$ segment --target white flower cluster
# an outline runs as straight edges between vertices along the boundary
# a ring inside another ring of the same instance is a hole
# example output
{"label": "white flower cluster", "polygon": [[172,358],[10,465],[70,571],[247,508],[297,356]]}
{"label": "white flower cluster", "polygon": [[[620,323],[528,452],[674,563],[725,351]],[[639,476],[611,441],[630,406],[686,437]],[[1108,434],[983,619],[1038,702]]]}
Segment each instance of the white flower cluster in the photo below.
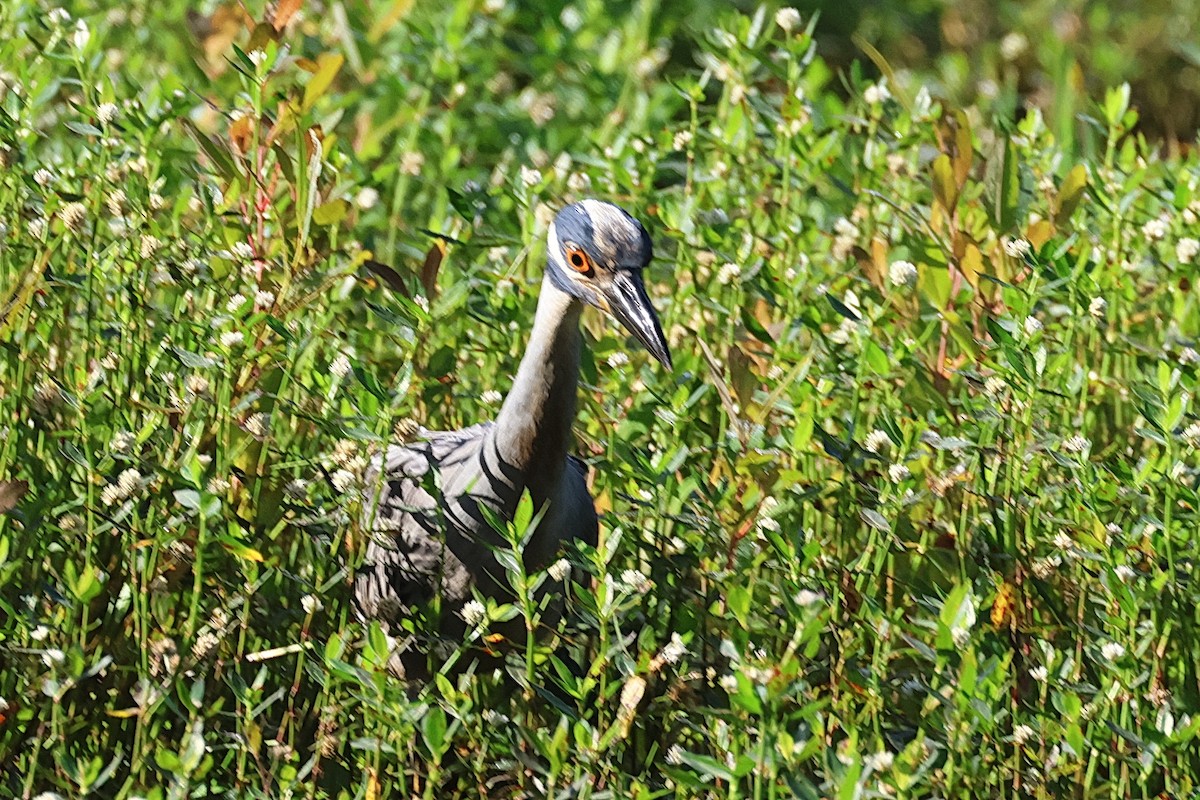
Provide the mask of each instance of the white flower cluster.
{"label": "white flower cluster", "polygon": [[130,497],[140,485],[142,477],[138,470],[130,468],[121,472],[115,481],[104,488],[101,494],[101,500],[104,505],[111,506]]}

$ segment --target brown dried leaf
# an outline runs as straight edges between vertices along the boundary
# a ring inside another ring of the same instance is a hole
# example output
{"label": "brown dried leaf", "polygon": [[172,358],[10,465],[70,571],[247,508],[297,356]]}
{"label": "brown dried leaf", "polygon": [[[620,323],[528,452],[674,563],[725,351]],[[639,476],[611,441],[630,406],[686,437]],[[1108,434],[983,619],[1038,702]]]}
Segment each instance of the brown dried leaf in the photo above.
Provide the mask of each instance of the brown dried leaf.
{"label": "brown dried leaf", "polygon": [[250,149],[252,141],[251,117],[248,115],[244,115],[235,120],[230,126],[229,131],[229,138],[234,147],[244,154]]}
{"label": "brown dried leaf", "polygon": [[220,74],[226,67],[225,55],[243,27],[253,26],[253,22],[246,14],[239,3],[230,3],[218,6],[211,15],[207,16],[190,10],[187,15],[188,27],[202,48],[205,70],[213,75]]}
{"label": "brown dried leaf", "polygon": [[28,482],[23,480],[9,480],[7,481],[0,481],[0,514],[4,514],[15,508],[20,500],[28,491]]}
{"label": "brown dried leaf", "polygon": [[436,239],[428,252],[421,269],[420,278],[427,297],[432,300],[437,297],[437,276],[446,254],[446,243],[440,239]]}
{"label": "brown dried leaf", "polygon": [[302,7],[303,0],[278,0],[274,12],[267,21],[271,23],[276,31],[282,31],[292,17]]}

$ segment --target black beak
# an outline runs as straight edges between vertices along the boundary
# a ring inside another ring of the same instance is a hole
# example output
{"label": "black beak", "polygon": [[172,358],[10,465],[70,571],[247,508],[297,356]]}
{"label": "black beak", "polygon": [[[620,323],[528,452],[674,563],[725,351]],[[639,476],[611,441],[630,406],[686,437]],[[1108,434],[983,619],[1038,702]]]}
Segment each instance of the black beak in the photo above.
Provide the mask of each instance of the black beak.
{"label": "black beak", "polygon": [[657,316],[646,291],[640,270],[619,271],[604,292],[610,310],[620,323],[632,333],[660,363],[671,371],[672,367],[671,356]]}

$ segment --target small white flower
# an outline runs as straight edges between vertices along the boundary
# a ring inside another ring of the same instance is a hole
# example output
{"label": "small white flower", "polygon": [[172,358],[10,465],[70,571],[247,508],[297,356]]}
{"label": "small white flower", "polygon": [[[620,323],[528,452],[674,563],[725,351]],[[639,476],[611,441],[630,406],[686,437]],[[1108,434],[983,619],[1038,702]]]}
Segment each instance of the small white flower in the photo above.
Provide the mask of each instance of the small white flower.
{"label": "small white flower", "polygon": [[552,580],[559,582],[563,581],[570,575],[571,569],[570,563],[563,557],[551,564],[547,571]]}
{"label": "small white flower", "polygon": [[115,453],[123,453],[129,451],[136,441],[136,437],[131,432],[125,431],[117,431],[113,436],[110,445],[111,451]]}
{"label": "small white flower", "polygon": [[1006,254],[1013,258],[1023,258],[1031,251],[1032,247],[1031,243],[1027,240],[1022,238],[1016,239],[1005,239],[1003,244]]}
{"label": "small white flower", "polygon": [[499,404],[503,401],[503,396],[498,390],[490,389],[483,392],[480,396],[481,401],[486,405],[494,406]]}
{"label": "small white flower", "polygon": [[49,633],[48,627],[44,625],[37,625],[30,633],[30,638],[35,642],[42,642],[48,637]]}
{"label": "small white flower", "polygon": [[261,67],[266,62],[268,55],[266,52],[260,49],[255,49],[246,54],[251,62],[257,67]]}
{"label": "small white flower", "polygon": [[415,176],[419,174],[425,162],[423,154],[411,151],[402,154],[400,164],[401,172],[408,175]]}
{"label": "small white flower", "polygon": [[692,131],[684,129],[674,133],[672,145],[674,150],[681,151],[686,149],[693,139]]}
{"label": "small white flower", "polygon": [[1076,435],[1071,437],[1063,442],[1062,446],[1065,451],[1069,453],[1083,453],[1090,450],[1091,444],[1090,440],[1080,435]]}
{"label": "small white flower", "polygon": [[1021,724],[1014,727],[1012,740],[1019,745],[1023,745],[1035,736],[1035,732],[1031,726]]}
{"label": "small white flower", "polygon": [[242,261],[251,261],[254,257],[254,250],[247,242],[239,241],[232,245],[231,252],[235,259]]}
{"label": "small white flower", "polygon": [[62,663],[65,658],[65,654],[60,649],[54,648],[43,651],[42,656],[42,660],[48,668]]}
{"label": "small white flower", "polygon": [[231,487],[231,482],[228,478],[220,476],[213,476],[206,484],[206,491],[211,494],[216,495],[222,495],[229,491]]}
{"label": "small white flower", "polygon": [[[1183,347],[1179,353],[1179,360],[1181,364],[1187,365],[1199,362],[1200,360],[1200,354],[1193,347]],[[31,226],[31,233],[32,231],[32,224]]]}
{"label": "small white flower", "polygon": [[1102,297],[1097,296],[1090,301],[1088,310],[1090,315],[1097,319],[1103,319],[1106,313],[1108,302]]}
{"label": "small white flower", "polygon": [[83,50],[87,45],[90,39],[90,32],[85,21],[81,19],[76,21],[75,28],[71,36],[72,43],[76,49]]}
{"label": "small white flower", "polygon": [[40,241],[44,240],[46,229],[47,231],[47,221],[43,218],[39,217],[32,220],[28,223],[28,234],[34,239]]}
{"label": "small white flower", "polygon": [[255,308],[261,310],[270,308],[274,305],[276,297],[273,292],[266,290],[259,290],[255,296]]}
{"label": "small white flower", "polygon": [[895,463],[889,466],[888,471],[889,479],[894,483],[900,483],[911,477],[911,471],[904,463]]}
{"label": "small white flower", "polygon": [[1192,262],[1200,253],[1200,240],[1190,237],[1186,237],[1178,240],[1175,251],[1177,260],[1182,264],[1186,264]]}
{"label": "small white flower", "polygon": [[1031,315],[1026,317],[1023,323],[1023,329],[1028,337],[1032,337],[1043,330],[1043,323],[1036,317]]}
{"label": "small white flower", "polygon": [[148,197],[148,204],[152,210],[160,210],[166,206],[166,200],[163,195],[156,192],[151,192]]}
{"label": "small white flower", "polygon": [[678,633],[673,632],[669,641],[663,648],[660,655],[661,660],[668,664],[673,664],[677,663],[687,651],[686,647]]}
{"label": "small white flower", "polygon": [[756,521],[756,530],[761,536],[771,532],[778,533],[781,529],[780,523],[776,520],[766,516],[761,516]]}
{"label": "small white flower", "polygon": [[359,190],[355,197],[355,203],[361,210],[367,210],[373,207],[378,203],[380,195],[376,189],[368,186]]}
{"label": "small white flower", "polygon": [[1010,32],[1003,37],[1000,43],[1000,52],[1005,61],[1014,61],[1027,51],[1028,45],[1028,40],[1022,33],[1016,32]]}
{"label": "small white flower", "polygon": [[590,176],[586,173],[574,172],[568,176],[567,182],[567,186],[570,191],[576,193],[582,193],[590,190],[592,183]]}
{"label": "small white flower", "polygon": [[884,750],[864,758],[863,763],[867,768],[874,772],[882,772],[891,768],[894,762],[894,754],[889,751]]}
{"label": "small white flower", "polygon": [[607,363],[611,369],[618,369],[628,364],[630,359],[628,355],[623,351],[617,351],[608,356]]}
{"label": "small white flower", "polygon": [[99,105],[96,110],[96,114],[98,119],[102,124],[107,125],[114,121],[118,117],[120,112],[118,107],[115,103],[107,102]]}
{"label": "small white flower", "polygon": [[344,493],[354,484],[355,478],[354,473],[346,469],[337,469],[330,477],[330,481],[334,489],[340,493]]}
{"label": "small white flower", "polygon": [[963,627],[955,627],[950,630],[954,645],[960,648],[964,647],[970,640],[970,629]]}
{"label": "small white flower", "polygon": [[1114,568],[1114,574],[1123,582],[1127,583],[1136,577],[1136,572],[1133,568],[1126,564],[1120,564]]}
{"label": "small white flower", "polygon": [[540,170],[522,165],[519,172],[519,177],[522,184],[527,188],[534,188],[541,182],[543,177]]}
{"label": "small white flower", "polygon": [[1123,657],[1126,651],[1124,647],[1119,643],[1110,641],[1105,643],[1101,648],[1101,654],[1104,659],[1108,661],[1115,661]]}
{"label": "small white flower", "polygon": [[619,578],[624,590],[637,593],[644,593],[650,589],[653,585],[652,581],[645,575],[641,572],[635,569],[625,569]]}
{"label": "small white flower", "polygon": [[899,260],[892,263],[889,268],[889,276],[892,283],[898,286],[914,286],[918,277],[918,271],[915,265],[908,261],[903,260]]}
{"label": "small white flower", "polygon": [[890,438],[886,432],[880,429],[875,429],[865,438],[864,447],[868,452],[879,454],[883,452],[890,446],[891,442]]}
{"label": "small white flower", "polygon": [[312,594],[307,594],[302,598],[301,603],[303,609],[306,614],[311,615],[319,611],[323,608],[323,603],[319,598]]}
{"label": "small white flower", "polygon": [[1152,241],[1160,240],[1166,237],[1169,229],[1168,221],[1162,217],[1148,220],[1142,227],[1142,233],[1148,239]]}
{"label": "small white flower", "polygon": [[802,607],[809,607],[817,604],[823,602],[823,594],[806,589],[802,589],[795,595],[793,599],[796,604]]}
{"label": "small white flower", "polygon": [[736,676],[732,674],[725,674],[719,680],[719,684],[722,689],[728,693],[731,694],[738,690],[738,681]]}
{"label": "small white flower", "polygon": [[151,259],[161,246],[161,241],[155,236],[148,234],[143,234],[140,241],[139,254],[142,259]]}
{"label": "small white flower", "polygon": [[269,418],[264,412],[255,412],[246,418],[243,425],[245,430],[257,439],[264,439],[269,431]]}
{"label": "small white flower", "polygon": [[737,264],[730,262],[726,262],[720,269],[717,276],[717,281],[722,285],[727,285],[731,283],[735,280],[740,277],[741,272],[740,268]]}
{"label": "small white flower", "polygon": [[207,378],[200,374],[196,373],[191,373],[185,380],[185,390],[192,396],[200,396],[206,394],[209,388],[209,382]]}
{"label": "small white flower", "polygon": [[487,610],[482,602],[473,599],[465,603],[460,610],[460,615],[470,628],[474,628],[479,626],[487,620]]}
{"label": "small white flower", "polygon": [[1044,665],[1040,665],[1033,668],[1029,672],[1030,678],[1039,683],[1045,683],[1048,679],[1048,668]]}
{"label": "small white flower", "polygon": [[779,9],[776,13],[774,19],[776,24],[786,33],[790,33],[801,25],[801,15],[799,11],[792,7],[785,7]]}
{"label": "small white flower", "polygon": [[118,188],[109,193],[106,198],[106,204],[110,214],[116,218],[122,215],[127,202],[127,196],[124,190]]}
{"label": "small white flower", "polygon": [[222,346],[228,348],[232,348],[241,344],[244,340],[244,334],[239,331],[227,331],[222,333],[219,340]]}
{"label": "small white flower", "polygon": [[677,766],[683,763],[684,754],[685,752],[681,746],[677,744],[670,746],[665,757],[667,763],[674,766]]}
{"label": "small white flower", "polygon": [[35,183],[42,187],[46,187],[52,182],[54,177],[52,172],[44,168],[36,170],[33,176]]}
{"label": "small white flower", "polygon": [[87,217],[87,208],[82,202],[69,202],[60,211],[60,215],[67,228],[73,231],[78,231],[82,226]]}
{"label": "small white flower", "polygon": [[881,79],[879,82],[866,87],[863,93],[863,97],[866,103],[873,106],[881,103],[889,99],[891,95],[886,83],[886,79]]}
{"label": "small white flower", "polygon": [[344,354],[340,354],[329,364],[329,371],[336,379],[343,379],[352,371],[352,366],[349,357]]}

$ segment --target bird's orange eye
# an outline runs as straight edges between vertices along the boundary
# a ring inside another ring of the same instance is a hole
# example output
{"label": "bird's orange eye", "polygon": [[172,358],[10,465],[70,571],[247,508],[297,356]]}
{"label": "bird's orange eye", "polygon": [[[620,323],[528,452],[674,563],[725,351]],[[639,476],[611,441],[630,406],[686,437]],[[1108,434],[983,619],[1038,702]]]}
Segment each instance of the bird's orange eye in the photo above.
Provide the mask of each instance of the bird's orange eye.
{"label": "bird's orange eye", "polygon": [[587,274],[591,272],[591,265],[590,260],[585,252],[578,248],[572,247],[567,249],[566,256],[566,260],[569,266],[574,270],[582,274]]}

